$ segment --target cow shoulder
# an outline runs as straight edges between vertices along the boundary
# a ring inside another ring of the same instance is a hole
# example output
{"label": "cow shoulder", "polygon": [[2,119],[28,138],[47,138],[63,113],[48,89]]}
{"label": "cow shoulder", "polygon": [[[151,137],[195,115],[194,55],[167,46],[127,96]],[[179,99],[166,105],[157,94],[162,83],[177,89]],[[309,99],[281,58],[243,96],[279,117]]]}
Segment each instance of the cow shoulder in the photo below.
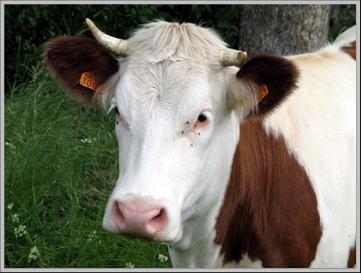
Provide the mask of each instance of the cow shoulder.
{"label": "cow shoulder", "polygon": [[224,263],[239,262],[244,256],[253,261],[261,261],[263,267],[308,267],[315,257],[317,246],[321,237],[321,229],[316,197],[308,176],[303,168],[289,151],[285,141],[282,136],[275,137],[266,133],[263,124],[263,118],[257,117],[249,117],[240,127],[240,140],[234,156],[231,175],[222,206],[216,222],[216,237],[215,242],[220,245]]}

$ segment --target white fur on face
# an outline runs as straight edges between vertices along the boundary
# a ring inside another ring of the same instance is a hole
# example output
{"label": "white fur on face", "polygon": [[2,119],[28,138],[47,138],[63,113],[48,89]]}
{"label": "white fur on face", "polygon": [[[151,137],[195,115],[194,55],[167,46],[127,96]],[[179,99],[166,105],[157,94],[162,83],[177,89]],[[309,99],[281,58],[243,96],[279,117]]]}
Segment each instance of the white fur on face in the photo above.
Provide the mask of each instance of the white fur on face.
{"label": "white fur on face", "polygon": [[[194,71],[188,66],[187,62],[164,62],[133,67],[129,62],[127,71],[120,80],[113,100],[119,110],[122,121],[115,127],[119,144],[119,155],[120,177],[109,201],[103,224],[108,230],[117,231],[109,216],[112,203],[116,200],[152,200],[165,207],[169,218],[169,224],[166,229],[159,233],[157,239],[168,241],[178,241],[182,235],[182,222],[198,213],[204,205],[200,199],[213,181],[213,177],[204,174],[214,173],[206,168],[212,167],[220,159],[212,157],[212,145],[223,145],[212,141],[214,128],[225,113],[225,102],[223,76],[222,72],[206,71],[202,72]],[[207,126],[193,127],[200,113],[204,113],[207,117]],[[208,79],[212,74],[212,80]]]}
{"label": "white fur on face", "polygon": [[[159,240],[177,242],[172,244],[177,249],[189,248],[195,244],[201,248],[207,246],[209,255],[203,258],[201,264],[211,267],[219,249],[213,245],[215,219],[228,181],[233,154],[238,138],[238,121],[234,113],[227,109],[226,91],[230,70],[221,66],[219,62],[219,53],[226,45],[213,30],[198,27],[192,24],[182,24],[158,22],[143,26],[129,41],[129,55],[120,61],[119,80],[118,85],[102,99],[105,103],[111,101],[118,108],[123,120],[115,127],[119,144],[119,163],[120,175],[113,192],[109,199],[103,221],[103,227],[116,233],[116,227],[109,216],[114,200],[152,200],[165,207],[169,220],[167,227],[156,235]],[[208,126],[192,131],[192,122],[196,120],[202,110],[208,117]],[[171,256],[174,264],[181,259],[182,254],[176,254]],[[189,267],[193,262],[200,265],[200,260],[187,259]]]}

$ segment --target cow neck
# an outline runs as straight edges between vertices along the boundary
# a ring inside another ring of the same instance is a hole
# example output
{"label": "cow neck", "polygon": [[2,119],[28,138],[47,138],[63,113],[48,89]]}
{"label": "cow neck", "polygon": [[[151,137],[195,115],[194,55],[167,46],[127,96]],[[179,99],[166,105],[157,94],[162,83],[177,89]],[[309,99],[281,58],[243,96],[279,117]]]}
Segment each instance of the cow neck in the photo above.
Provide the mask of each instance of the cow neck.
{"label": "cow neck", "polygon": [[223,255],[223,263],[239,262],[245,254],[253,261],[260,260],[263,267],[308,267],[315,257],[318,243],[321,237],[320,219],[317,209],[317,200],[309,179],[303,168],[289,151],[283,136],[276,137],[266,133],[263,124],[264,117],[248,117],[240,127],[240,139],[235,152],[232,166],[232,170],[222,206],[216,222],[216,234],[215,243],[221,245],[221,255]]}

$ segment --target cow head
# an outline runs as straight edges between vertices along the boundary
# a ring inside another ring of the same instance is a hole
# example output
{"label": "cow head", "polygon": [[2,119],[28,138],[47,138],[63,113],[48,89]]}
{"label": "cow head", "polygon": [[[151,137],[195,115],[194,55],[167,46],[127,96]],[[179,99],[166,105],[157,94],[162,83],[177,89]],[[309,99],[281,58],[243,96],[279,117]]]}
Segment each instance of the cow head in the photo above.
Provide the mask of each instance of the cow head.
{"label": "cow head", "polygon": [[[88,24],[98,42],[92,39],[81,37],[61,37],[50,41],[45,45],[44,60],[49,70],[71,95],[82,101],[99,103],[109,112],[114,108],[115,118],[115,130],[119,146],[119,176],[106,208],[103,225],[108,231],[128,233],[168,242],[178,241],[182,236],[184,223],[197,217],[205,217],[221,200],[227,183],[234,151],[238,141],[238,125],[241,120],[254,113],[263,114],[274,108],[284,97],[294,84],[295,74],[292,64],[283,58],[260,55],[244,64],[246,56],[244,52],[227,49],[223,41],[213,31],[193,25],[162,22],[151,23],[140,29],[127,41],[109,36],[99,31],[89,19]],[[117,60],[112,57],[108,49],[122,56]]]}

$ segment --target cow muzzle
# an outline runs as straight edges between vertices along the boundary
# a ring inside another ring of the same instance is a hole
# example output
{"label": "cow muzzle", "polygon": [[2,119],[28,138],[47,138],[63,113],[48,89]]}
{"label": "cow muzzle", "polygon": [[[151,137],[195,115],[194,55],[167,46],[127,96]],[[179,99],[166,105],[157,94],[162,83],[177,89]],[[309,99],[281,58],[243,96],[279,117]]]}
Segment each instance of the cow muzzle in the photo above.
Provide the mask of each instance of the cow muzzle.
{"label": "cow muzzle", "polygon": [[167,212],[165,208],[153,203],[147,202],[134,202],[130,201],[126,202],[118,201],[114,201],[111,210],[111,216],[112,220],[120,233],[134,235],[149,238],[153,238],[167,226],[168,222]]}

